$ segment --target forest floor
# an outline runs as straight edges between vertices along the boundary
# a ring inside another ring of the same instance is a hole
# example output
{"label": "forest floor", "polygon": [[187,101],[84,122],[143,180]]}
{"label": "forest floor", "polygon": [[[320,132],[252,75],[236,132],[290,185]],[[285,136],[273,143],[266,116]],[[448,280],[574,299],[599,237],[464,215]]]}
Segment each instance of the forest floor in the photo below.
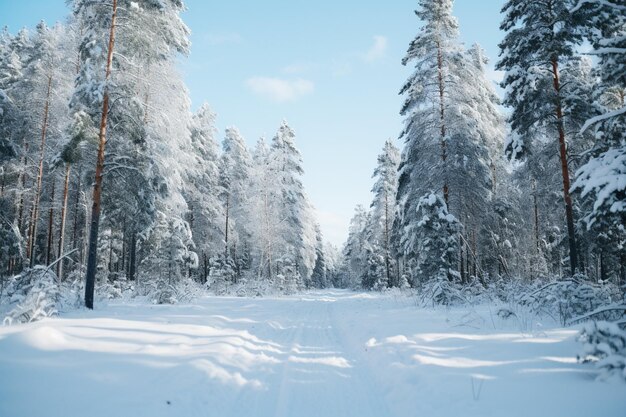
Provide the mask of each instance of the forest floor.
{"label": "forest floor", "polygon": [[599,382],[592,367],[577,364],[575,357],[582,347],[576,342],[577,328],[562,329],[529,319],[500,319],[493,308],[420,309],[410,297],[329,290],[282,298],[202,298],[192,305],[161,306],[112,302],[93,311],[79,310],[34,324],[0,327],[0,417],[68,417],[81,416],[126,417],[196,416],[277,417],[495,416],[499,417],[528,416],[623,416],[626,409],[626,387],[623,383]]}

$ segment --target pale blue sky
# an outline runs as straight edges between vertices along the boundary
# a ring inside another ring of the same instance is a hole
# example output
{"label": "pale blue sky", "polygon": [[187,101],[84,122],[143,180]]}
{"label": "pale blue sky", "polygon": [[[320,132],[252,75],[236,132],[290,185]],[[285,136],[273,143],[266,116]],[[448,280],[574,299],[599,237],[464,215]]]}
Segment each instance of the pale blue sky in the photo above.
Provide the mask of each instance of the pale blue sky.
{"label": "pale blue sky", "polygon": [[[304,180],[309,196],[318,210],[325,238],[339,246],[347,236],[348,223],[356,204],[370,204],[371,173],[375,167],[377,156],[387,138],[396,139],[402,128],[399,110],[403,101],[397,93],[410,72],[400,62],[409,44],[419,29],[419,22],[413,12],[418,0],[317,0],[185,0],[189,10],[182,16],[192,31],[192,54],[181,64],[195,109],[206,100],[217,113],[221,137],[224,127],[235,125],[241,130],[251,147],[260,136],[272,137],[284,118],[296,131],[298,145],[303,155],[306,174]],[[482,44],[492,61],[496,61],[501,33],[498,28],[503,0],[456,0],[455,13],[460,22],[462,40],[468,46],[475,42]],[[64,0],[0,0],[0,25],[8,25],[13,33],[22,26],[33,27],[41,18],[50,23],[63,19],[68,12]]]}

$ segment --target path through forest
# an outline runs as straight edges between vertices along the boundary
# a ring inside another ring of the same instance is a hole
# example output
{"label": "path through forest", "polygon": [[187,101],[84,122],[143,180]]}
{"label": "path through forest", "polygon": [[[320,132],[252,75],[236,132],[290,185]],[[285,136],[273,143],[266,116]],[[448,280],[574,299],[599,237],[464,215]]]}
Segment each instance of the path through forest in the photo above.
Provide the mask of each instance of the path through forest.
{"label": "path through forest", "polygon": [[116,303],[91,311],[70,312],[58,318],[24,326],[0,327],[0,416],[104,416],[158,417],[162,416],[275,417],[496,416],[560,415],[575,416],[622,416],[626,406],[623,384],[595,382],[592,369],[575,363],[575,354],[581,349],[575,339],[577,329],[548,329],[531,320],[501,320],[488,308],[419,310],[411,298],[334,290],[327,290],[284,298],[203,298],[193,305],[161,306]]}

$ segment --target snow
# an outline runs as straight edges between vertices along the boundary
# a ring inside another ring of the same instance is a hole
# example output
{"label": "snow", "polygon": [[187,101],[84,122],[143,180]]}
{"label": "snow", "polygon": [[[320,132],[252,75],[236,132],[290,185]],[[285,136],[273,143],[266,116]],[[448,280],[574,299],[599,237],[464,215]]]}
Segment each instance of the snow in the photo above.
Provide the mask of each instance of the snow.
{"label": "snow", "polygon": [[22,325],[0,327],[0,416],[151,416],[240,416],[339,416],[343,417],[426,416],[623,416],[626,405],[623,383],[596,382],[597,371],[590,365],[578,365],[575,358],[580,349],[577,328],[553,328],[549,322],[540,324],[518,313],[519,320],[504,321],[487,307],[420,310],[413,299],[395,294],[375,294],[333,290],[325,290],[284,298],[202,298],[192,305],[158,306],[144,304],[112,303],[95,311],[84,310],[62,313],[60,318]]}

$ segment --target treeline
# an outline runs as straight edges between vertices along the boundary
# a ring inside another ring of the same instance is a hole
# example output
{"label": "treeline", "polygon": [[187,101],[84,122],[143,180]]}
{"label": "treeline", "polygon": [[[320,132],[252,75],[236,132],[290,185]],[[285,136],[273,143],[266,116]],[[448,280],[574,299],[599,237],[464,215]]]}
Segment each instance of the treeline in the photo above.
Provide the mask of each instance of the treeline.
{"label": "treeline", "polygon": [[11,276],[38,265],[51,265],[56,259],[64,259],[51,266],[60,281],[87,279],[86,304],[92,305],[94,284],[128,279],[153,288],[164,288],[190,277],[219,291],[254,280],[284,291],[291,291],[313,285],[324,287],[333,276],[334,252],[325,245],[301,180],[303,169],[293,130],[284,121],[269,145],[261,139],[252,153],[236,128],[227,129],[219,150],[214,114],[206,104],[192,114],[189,96],[176,64],[190,50],[189,31],[179,16],[185,6],[179,0],[98,1],[72,0],[72,14],[67,23],[49,27],[42,21],[33,32],[25,29],[13,36],[5,28],[0,34],[0,276]]}
{"label": "treeline", "polygon": [[[400,92],[406,100],[401,112],[405,116],[404,149],[400,158],[390,142],[379,159],[372,209],[357,208],[344,252],[345,285],[372,288],[414,286],[451,282],[464,286],[486,287],[502,279],[521,278],[527,280],[583,274],[592,281],[626,285],[626,55],[626,3],[621,0],[508,0],[502,10],[505,36],[496,68],[505,74],[501,84],[506,96],[501,103],[486,73],[487,58],[478,44],[466,49],[458,39],[458,22],[452,14],[453,0],[420,0],[417,13],[422,25],[419,33],[410,45],[402,64],[414,66],[414,71]],[[502,107],[509,109],[506,119]]]}

